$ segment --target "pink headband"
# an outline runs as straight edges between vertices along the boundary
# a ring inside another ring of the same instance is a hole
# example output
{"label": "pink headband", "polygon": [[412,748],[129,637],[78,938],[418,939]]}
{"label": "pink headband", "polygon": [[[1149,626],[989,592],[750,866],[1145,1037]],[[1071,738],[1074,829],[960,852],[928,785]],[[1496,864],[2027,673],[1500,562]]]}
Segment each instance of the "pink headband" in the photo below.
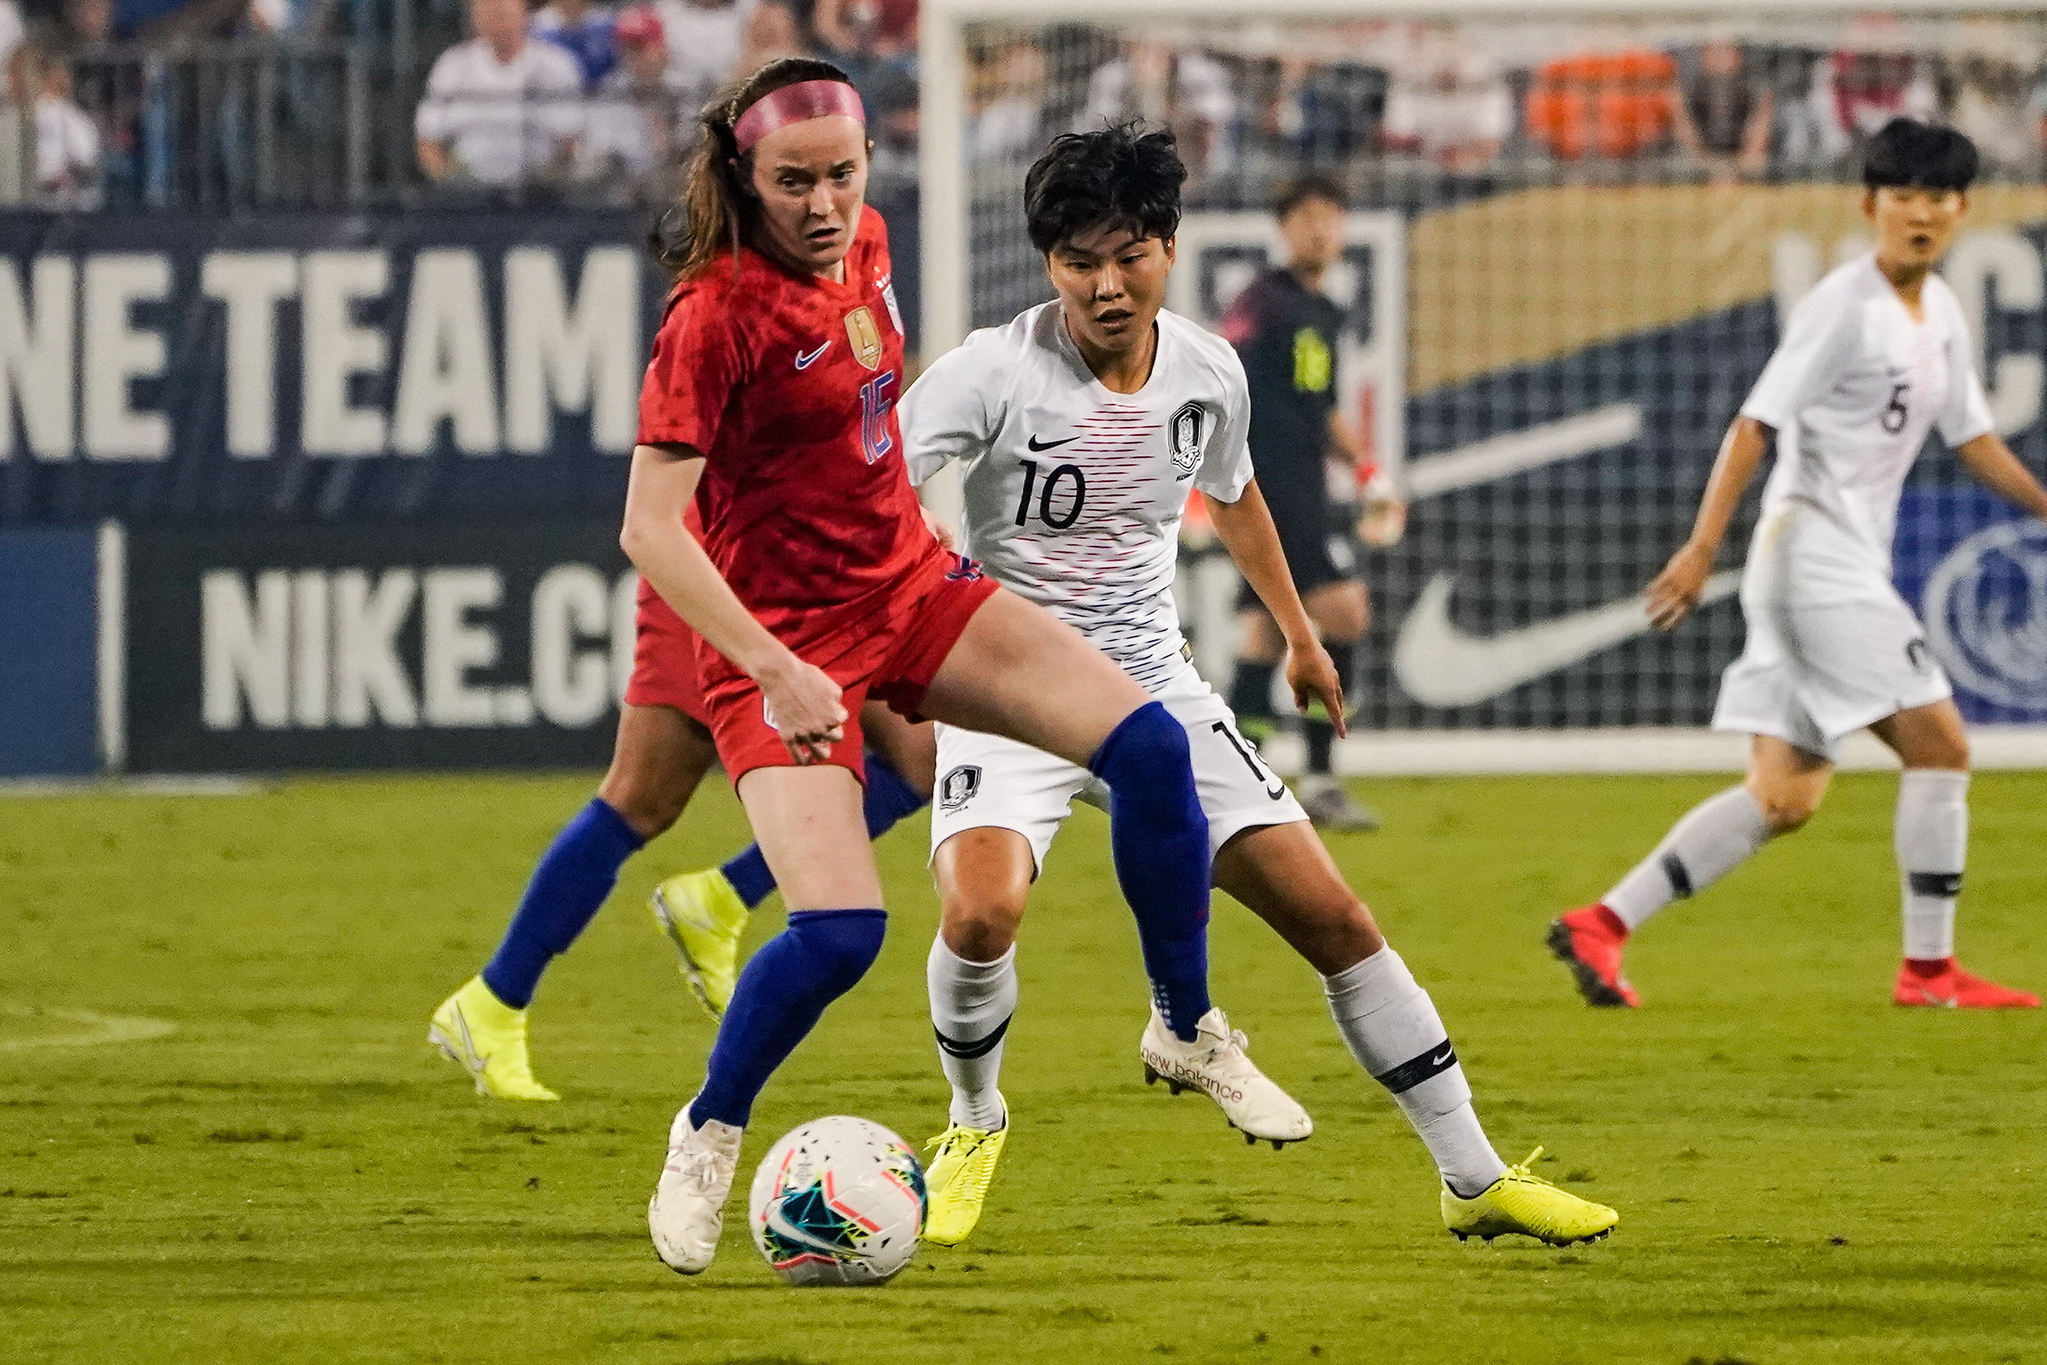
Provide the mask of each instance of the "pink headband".
{"label": "pink headband", "polygon": [[844,114],[865,125],[864,105],[852,85],[835,80],[819,79],[798,83],[775,90],[752,104],[733,126],[737,151],[743,156],[765,136],[785,126],[815,118]]}

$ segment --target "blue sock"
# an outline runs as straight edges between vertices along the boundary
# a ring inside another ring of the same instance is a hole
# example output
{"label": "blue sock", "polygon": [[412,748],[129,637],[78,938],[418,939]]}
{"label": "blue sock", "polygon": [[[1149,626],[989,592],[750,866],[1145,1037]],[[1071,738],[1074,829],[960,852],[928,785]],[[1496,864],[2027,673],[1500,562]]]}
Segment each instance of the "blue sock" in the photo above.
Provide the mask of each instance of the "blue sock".
{"label": "blue sock", "polygon": [[[925,806],[929,800],[915,791],[880,755],[870,749],[865,753],[866,781],[863,797],[863,811],[870,840],[878,838],[904,818]],[[756,908],[777,885],[757,844],[752,844],[722,865],[722,871],[748,909]]]}
{"label": "blue sock", "polygon": [[1211,877],[1208,826],[1195,787],[1185,729],[1155,700],[1127,716],[1103,743],[1088,766],[1110,787],[1112,855],[1121,889],[1136,918],[1146,967],[1156,1002],[1167,1026],[1184,1042],[1195,1039],[1199,1020],[1208,1010],[1206,931]]}
{"label": "blue sock", "polygon": [[555,838],[536,868],[496,952],[481,973],[486,986],[507,1006],[525,1008],[550,960],[572,944],[611,892],[621,864],[645,842],[611,806],[594,798]]}
{"label": "blue sock", "polygon": [[792,912],[785,930],[756,952],[739,977],[712,1049],[704,1085],[690,1106],[690,1123],[697,1127],[712,1119],[742,1127],[748,1123],[753,1102],[771,1075],[817,1023],[826,1007],[860,980],[877,955],[885,932],[886,914],[878,908]]}

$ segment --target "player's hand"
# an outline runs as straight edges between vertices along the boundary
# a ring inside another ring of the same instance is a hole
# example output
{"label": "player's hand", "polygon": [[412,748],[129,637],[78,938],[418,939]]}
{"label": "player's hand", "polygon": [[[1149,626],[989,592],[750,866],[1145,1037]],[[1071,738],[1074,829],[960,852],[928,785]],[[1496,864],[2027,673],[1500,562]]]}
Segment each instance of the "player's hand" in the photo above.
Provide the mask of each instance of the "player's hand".
{"label": "player's hand", "polygon": [[1285,667],[1285,675],[1297,708],[1305,713],[1313,702],[1320,702],[1339,736],[1347,735],[1344,691],[1338,673],[1329,654],[1319,641],[1311,641],[1299,646],[1289,644]]}
{"label": "player's hand", "polygon": [[1386,548],[1396,544],[1403,538],[1406,529],[1407,507],[1404,501],[1391,497],[1367,501],[1356,527],[1356,534],[1364,543],[1375,548]]}
{"label": "player's hand", "polygon": [[764,701],[766,715],[799,767],[829,759],[833,746],[842,740],[848,714],[843,703],[843,689],[828,674],[791,653],[784,664],[757,677]]}
{"label": "player's hand", "polygon": [[1687,541],[1672,557],[1646,590],[1646,611],[1653,625],[1660,630],[1673,630],[1698,604],[1709,576],[1715,552],[1714,548]]}
{"label": "player's hand", "polygon": [[931,509],[920,505],[920,510],[925,524],[943,548],[948,551],[956,551],[956,541],[952,528]]}

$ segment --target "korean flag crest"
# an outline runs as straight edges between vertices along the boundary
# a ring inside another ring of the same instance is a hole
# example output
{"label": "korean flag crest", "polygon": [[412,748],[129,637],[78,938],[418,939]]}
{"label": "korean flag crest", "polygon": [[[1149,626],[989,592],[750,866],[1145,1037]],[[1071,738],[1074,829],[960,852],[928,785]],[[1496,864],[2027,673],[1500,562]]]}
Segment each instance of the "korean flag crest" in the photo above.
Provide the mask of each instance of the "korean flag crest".
{"label": "korean flag crest", "polygon": [[1200,403],[1190,401],[1175,411],[1168,424],[1167,433],[1174,465],[1177,471],[1176,480],[1189,478],[1201,460],[1205,417],[1205,412]]}
{"label": "korean flag crest", "polygon": [[877,323],[870,309],[864,304],[845,315],[845,328],[855,356],[862,366],[870,370],[878,369],[883,353],[883,344]]}

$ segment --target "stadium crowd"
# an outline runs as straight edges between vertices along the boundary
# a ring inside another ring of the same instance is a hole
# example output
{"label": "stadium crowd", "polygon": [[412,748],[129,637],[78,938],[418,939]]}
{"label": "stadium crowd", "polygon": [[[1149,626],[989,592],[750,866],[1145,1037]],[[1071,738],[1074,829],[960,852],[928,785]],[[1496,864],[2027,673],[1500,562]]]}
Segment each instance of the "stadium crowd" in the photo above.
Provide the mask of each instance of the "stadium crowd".
{"label": "stadium crowd", "polygon": [[[917,130],[917,0],[547,0],[421,0],[386,10],[370,0],[0,0],[0,57],[8,64],[0,144],[0,198],[65,211],[108,205],[292,201],[291,169],[315,142],[340,143],[352,118],[376,150],[363,190],[399,196],[613,203],[662,202],[674,192],[678,150],[703,99],[730,78],[778,55],[822,55],[850,71],[869,108],[879,183],[913,186]],[[1055,132],[1138,114],[1173,126],[1194,176],[1189,197],[1210,204],[1257,204],[1271,184],[1306,167],[1338,176],[1367,200],[1394,175],[1456,195],[1524,181],[1827,180],[1847,174],[1868,135],[1897,114],[1946,120],[1977,142],[1991,178],[2038,178],[2047,168],[2047,61],[2037,36],[1992,18],[1948,25],[1940,37],[1874,17],[1809,31],[1780,26],[1765,37],[1696,27],[1662,40],[1621,22],[1527,28],[1374,21],[1299,26],[1215,25],[1134,39],[1091,24],[975,32],[969,49],[968,153],[976,166],[1020,166]],[[364,63],[370,97],[348,103],[346,62]]]}

